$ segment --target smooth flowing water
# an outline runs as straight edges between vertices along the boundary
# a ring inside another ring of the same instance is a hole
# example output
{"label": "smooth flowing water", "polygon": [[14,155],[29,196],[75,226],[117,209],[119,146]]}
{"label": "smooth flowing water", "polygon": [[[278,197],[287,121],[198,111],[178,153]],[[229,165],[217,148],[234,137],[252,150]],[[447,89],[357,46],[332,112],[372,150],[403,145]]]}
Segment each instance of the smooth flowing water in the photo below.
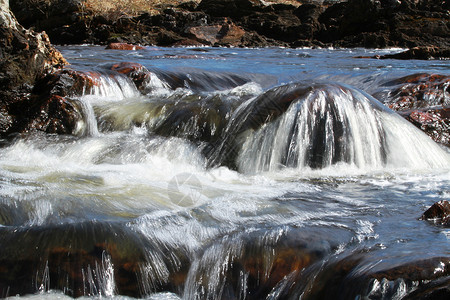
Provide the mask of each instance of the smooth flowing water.
{"label": "smooth flowing water", "polygon": [[359,59],[353,57],[388,53],[395,50],[156,48],[129,52],[106,50],[97,46],[72,46],[60,48],[73,69],[105,72],[105,65],[127,61],[140,63],[153,73],[142,94],[127,77],[102,75],[99,86],[71,99],[82,109],[83,119],[73,137],[36,133],[3,142],[0,151],[0,249],[1,297],[20,295],[25,298],[107,297],[115,298],[142,297],[152,299],[296,299],[340,298],[400,299],[421,290],[449,283],[450,229],[418,219],[432,203],[450,198],[450,153],[369,94],[384,92],[383,82],[420,72],[450,75],[450,63],[446,61],[407,61]]}

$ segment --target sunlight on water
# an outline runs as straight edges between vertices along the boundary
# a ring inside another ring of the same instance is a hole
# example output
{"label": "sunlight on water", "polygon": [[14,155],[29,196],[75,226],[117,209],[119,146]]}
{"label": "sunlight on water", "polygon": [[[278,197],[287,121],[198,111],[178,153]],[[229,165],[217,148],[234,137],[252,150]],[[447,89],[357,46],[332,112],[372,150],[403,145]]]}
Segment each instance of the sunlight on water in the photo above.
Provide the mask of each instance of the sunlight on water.
{"label": "sunlight on water", "polygon": [[[161,51],[183,53],[191,49],[158,49],[133,55],[152,70],[143,94],[126,76],[100,71],[93,88],[72,99],[82,109],[83,117],[75,136],[30,133],[4,142],[0,150],[0,261],[5,282],[2,296],[12,300],[15,293],[36,293],[32,295],[21,295],[20,299],[72,299],[59,291],[85,299],[214,299],[242,299],[321,298],[324,286],[344,289],[351,297],[398,298],[409,295],[423,283],[402,278],[392,280],[375,276],[392,267],[448,255],[449,230],[418,218],[430,205],[449,196],[450,170],[450,153],[400,117],[363,92],[338,81],[373,90],[388,75],[375,72],[392,67],[377,60],[364,67],[348,57],[355,54],[346,50],[257,49],[259,58],[252,49],[203,49],[206,59],[193,61],[208,67],[207,71],[175,65],[161,70]],[[421,264],[420,274],[440,274],[448,265],[444,258]],[[13,275],[28,290],[11,292]],[[179,58],[164,63],[186,63]],[[340,273],[349,283],[344,285]]]}

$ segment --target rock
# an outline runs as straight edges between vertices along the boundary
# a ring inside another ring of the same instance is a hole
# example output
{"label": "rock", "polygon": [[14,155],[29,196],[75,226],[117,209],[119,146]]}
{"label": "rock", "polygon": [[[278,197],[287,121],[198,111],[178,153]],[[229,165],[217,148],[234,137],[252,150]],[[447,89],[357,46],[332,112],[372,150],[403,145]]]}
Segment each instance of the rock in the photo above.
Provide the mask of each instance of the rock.
{"label": "rock", "polygon": [[[3,228],[0,231],[2,253],[0,253],[0,295],[17,295],[34,294],[51,290],[60,291],[71,297],[123,295],[136,298],[143,297],[156,292],[168,292],[181,293],[190,263],[186,251],[182,249],[175,249],[166,243],[164,250],[158,248],[158,243],[152,244],[141,234],[122,224],[93,221],[74,224],[63,224],[44,226],[35,226],[14,230]],[[163,273],[157,273],[161,270],[154,269],[155,265],[166,268]]]}
{"label": "rock", "polygon": [[[73,103],[65,98],[57,95],[51,95],[46,98],[32,96],[28,102],[32,102],[30,107],[24,107],[24,110],[27,111],[27,115],[16,120],[12,132],[17,132],[24,133],[34,131],[41,131],[49,133],[66,134],[73,134],[78,123],[82,118],[79,108]],[[27,105],[27,103],[22,103],[22,105]]]}
{"label": "rock", "polygon": [[450,107],[445,108],[425,109],[420,110],[404,111],[399,112],[405,119],[409,121],[428,135],[435,141],[450,148]]}
{"label": "rock", "polygon": [[96,87],[100,87],[100,80],[101,74],[97,72],[87,71],[78,71],[69,69],[66,69],[50,74],[38,81],[33,89],[33,94],[43,96],[57,95],[63,97],[77,97],[89,92]]}
{"label": "rock", "polygon": [[438,202],[437,202],[431,206],[428,210],[425,211],[421,217],[422,220],[433,220],[439,224],[446,226],[446,227],[450,226],[450,202],[446,200],[442,200]]}
{"label": "rock", "polygon": [[[330,294],[335,295],[339,295],[336,299],[353,299],[357,298],[370,299],[390,299],[395,298],[395,295],[401,295],[401,299],[447,299],[450,294],[448,289],[450,268],[449,257],[435,257],[408,262],[397,266],[391,267],[380,268],[379,263],[366,261],[367,257],[362,253],[355,253],[337,260],[333,259],[322,266],[320,272],[314,275],[314,281],[308,287],[302,296],[306,299],[326,299]],[[432,296],[441,296],[436,298]],[[372,269],[379,269],[375,271]]]}
{"label": "rock", "polygon": [[152,75],[150,71],[145,67],[139,63],[125,62],[121,62],[113,65],[109,67],[110,70],[115,71],[126,76],[132,80],[136,86],[138,90],[142,92],[143,94],[147,94],[150,90],[149,84],[151,80]]}
{"label": "rock", "polygon": [[74,134],[77,128],[79,123],[83,118],[80,107],[72,101],[74,97],[78,97],[100,85],[100,74],[95,72],[83,72],[66,69],[50,74],[36,81],[35,85],[28,95],[8,105],[8,113],[13,117],[13,121],[10,127],[5,130],[3,134],[24,133],[34,131],[41,131],[49,133],[68,134]]}
{"label": "rock", "polygon": [[411,122],[430,136],[433,140],[446,146],[450,146],[450,99],[448,89],[450,82],[450,76],[437,74],[421,73],[417,73],[388,81],[382,84],[385,90],[374,94],[377,99],[383,99],[385,105],[394,110]]}
{"label": "rock", "polygon": [[266,6],[263,1],[259,0],[202,0],[197,7],[197,9],[205,12],[205,13],[214,17],[230,17],[234,19],[234,20],[238,20],[244,16],[250,15],[256,11],[262,11]]}
{"label": "rock", "polygon": [[119,50],[139,50],[146,49],[143,47],[138,45],[134,45],[125,43],[109,43],[106,48],[106,49]]}
{"label": "rock", "polygon": [[[25,30],[16,20],[9,10],[8,1],[2,0],[0,3],[1,7],[0,14],[0,55],[1,59],[0,64],[0,135],[5,136],[9,134],[29,130],[22,127],[23,124],[29,123],[33,108],[40,107],[40,109],[50,109],[54,112],[60,111],[60,108],[55,108],[54,105],[63,104],[63,102],[52,100],[46,105],[30,96],[32,87],[37,79],[62,67],[67,64],[59,51],[52,47],[48,37],[45,33],[36,33],[30,30]],[[51,131],[51,127],[59,127],[55,124],[50,127],[49,123],[43,127],[44,131]],[[26,102],[26,109],[22,108]],[[43,113],[49,113],[49,110]]]}
{"label": "rock", "polygon": [[243,43],[241,41],[245,34],[244,30],[227,19],[225,17],[219,24],[215,25],[208,25],[191,27],[186,30],[187,34],[193,39],[203,44],[208,45],[237,46],[239,46]]}
{"label": "rock", "polygon": [[[301,5],[265,2],[260,0],[203,0],[197,5],[193,3],[183,3],[176,7],[157,8],[158,14],[151,15],[148,11],[133,17],[121,14],[114,17],[108,14],[100,15],[90,10],[83,0],[60,0],[48,1],[18,0],[13,7],[19,18],[27,26],[46,31],[55,44],[78,44],[83,43],[106,44],[110,42],[121,42],[145,45],[155,44],[163,46],[192,44],[192,35],[211,35],[210,31],[216,31],[219,19],[227,18],[246,32],[238,45],[258,47],[271,46],[296,47],[300,46],[377,47],[402,47],[431,46],[450,47],[449,34],[450,16],[444,8],[447,2],[442,4],[437,1],[387,0],[312,1]],[[234,38],[233,42],[225,41],[223,45],[234,44]],[[209,38],[207,43],[212,44]]]}
{"label": "rock", "polygon": [[394,54],[389,54],[373,57],[380,59],[400,59],[405,60],[414,59],[422,60],[445,59],[450,59],[450,48],[426,47],[415,47],[405,51]]}
{"label": "rock", "polygon": [[388,93],[379,93],[374,95],[380,99],[384,99],[384,103],[392,109],[398,111],[422,108],[431,108],[436,106],[445,107],[450,105],[450,99],[448,90],[448,86],[450,83],[450,76],[444,75],[424,73],[417,73],[383,83],[382,86],[389,88]]}

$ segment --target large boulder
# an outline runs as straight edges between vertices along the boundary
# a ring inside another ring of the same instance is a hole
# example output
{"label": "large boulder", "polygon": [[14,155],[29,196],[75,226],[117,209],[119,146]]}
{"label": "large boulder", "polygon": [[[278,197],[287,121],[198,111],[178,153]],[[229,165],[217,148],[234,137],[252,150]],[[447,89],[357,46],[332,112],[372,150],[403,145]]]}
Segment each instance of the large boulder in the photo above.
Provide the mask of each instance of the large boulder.
{"label": "large boulder", "polygon": [[31,101],[30,93],[35,82],[39,78],[58,69],[67,64],[66,60],[62,57],[61,53],[52,46],[46,33],[37,33],[31,30],[24,29],[17,21],[9,9],[9,2],[6,0],[1,0],[0,3],[0,118],[0,135],[5,135],[14,132],[17,127],[18,123],[23,123],[24,119],[29,119],[31,114],[35,114],[32,108],[43,109],[48,109],[55,106],[59,107],[55,111],[59,110],[61,102],[52,100],[53,105],[37,104]]}

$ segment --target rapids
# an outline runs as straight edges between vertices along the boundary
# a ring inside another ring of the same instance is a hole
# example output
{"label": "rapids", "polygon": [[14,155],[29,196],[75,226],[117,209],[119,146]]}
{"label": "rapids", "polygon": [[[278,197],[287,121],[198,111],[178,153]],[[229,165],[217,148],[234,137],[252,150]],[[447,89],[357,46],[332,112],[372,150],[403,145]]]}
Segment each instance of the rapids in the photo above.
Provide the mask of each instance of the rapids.
{"label": "rapids", "polygon": [[[71,98],[83,115],[74,134],[69,136],[33,133],[2,141],[0,154],[0,297],[18,296],[29,299],[105,298],[188,299],[321,299],[333,295],[335,299],[384,299],[419,298],[448,289],[450,264],[450,230],[418,218],[432,203],[450,198],[450,153],[369,94],[384,92],[381,83],[413,71],[450,73],[449,62],[401,62],[351,58],[370,50],[292,49],[151,48],[134,52],[108,51],[96,46],[62,47],[62,52],[76,70],[94,70],[100,74],[99,85]],[[152,78],[141,90],[127,77],[107,71],[105,66],[122,61],[135,61],[147,66]],[[391,50],[371,50],[371,55]]]}

